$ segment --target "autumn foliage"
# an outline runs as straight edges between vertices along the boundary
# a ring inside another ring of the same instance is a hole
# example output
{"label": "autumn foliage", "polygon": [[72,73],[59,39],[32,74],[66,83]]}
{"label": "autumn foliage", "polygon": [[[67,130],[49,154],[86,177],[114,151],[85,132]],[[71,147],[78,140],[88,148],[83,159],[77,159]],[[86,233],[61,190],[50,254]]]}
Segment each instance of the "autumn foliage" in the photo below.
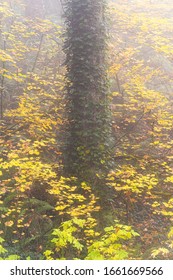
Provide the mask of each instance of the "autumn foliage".
{"label": "autumn foliage", "polygon": [[[165,1],[144,1],[140,0],[130,1],[109,1],[106,11],[107,18],[106,27],[108,35],[104,47],[108,57],[106,75],[109,81],[109,88],[106,84],[107,95],[106,108],[110,102],[111,119],[111,156],[103,151],[102,138],[97,146],[100,163],[95,170],[87,181],[89,172],[86,166],[86,173],[80,176],[64,173],[64,142],[67,137],[67,129],[68,125],[66,92],[67,88],[67,67],[65,67],[64,41],[65,27],[52,9],[48,10],[32,17],[27,8],[27,1],[1,1],[0,6],[0,151],[0,207],[1,217],[0,240],[0,259],[45,259],[49,260],[60,259],[112,260],[129,259],[173,259],[173,235],[173,154],[172,75],[173,66],[172,62],[173,54],[172,42],[173,28],[170,7]],[[85,163],[90,161],[90,147],[80,147],[80,153]],[[82,137],[90,137],[87,127],[82,132]],[[105,128],[104,141],[110,131]],[[101,171],[105,165],[106,172]],[[105,155],[100,160],[100,154]],[[102,131],[100,125],[98,132]]]}

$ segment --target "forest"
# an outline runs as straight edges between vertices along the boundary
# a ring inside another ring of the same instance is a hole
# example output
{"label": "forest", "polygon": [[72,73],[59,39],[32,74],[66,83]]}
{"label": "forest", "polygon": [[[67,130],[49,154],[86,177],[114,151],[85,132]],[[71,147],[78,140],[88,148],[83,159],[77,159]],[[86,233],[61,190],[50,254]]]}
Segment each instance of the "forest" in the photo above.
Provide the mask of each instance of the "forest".
{"label": "forest", "polygon": [[0,0],[0,212],[1,216],[0,231],[0,260],[173,260],[173,2],[169,0],[11,0]]}

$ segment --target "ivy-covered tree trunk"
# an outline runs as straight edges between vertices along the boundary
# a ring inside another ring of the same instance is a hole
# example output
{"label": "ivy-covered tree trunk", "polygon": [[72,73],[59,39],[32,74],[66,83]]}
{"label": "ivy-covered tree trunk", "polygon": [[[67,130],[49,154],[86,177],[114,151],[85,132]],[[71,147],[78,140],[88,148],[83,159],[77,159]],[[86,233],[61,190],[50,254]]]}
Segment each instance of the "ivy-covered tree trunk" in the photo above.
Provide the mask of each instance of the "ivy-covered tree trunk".
{"label": "ivy-covered tree trunk", "polygon": [[64,164],[66,174],[79,177],[82,179],[89,180],[97,173],[103,173],[108,169],[110,161],[110,149],[111,127],[108,97],[108,90],[106,70],[106,39],[105,16],[105,0],[63,0],[66,20],[66,38],[65,45],[67,76],[67,104],[66,102],[67,119],[66,144],[64,154]]}

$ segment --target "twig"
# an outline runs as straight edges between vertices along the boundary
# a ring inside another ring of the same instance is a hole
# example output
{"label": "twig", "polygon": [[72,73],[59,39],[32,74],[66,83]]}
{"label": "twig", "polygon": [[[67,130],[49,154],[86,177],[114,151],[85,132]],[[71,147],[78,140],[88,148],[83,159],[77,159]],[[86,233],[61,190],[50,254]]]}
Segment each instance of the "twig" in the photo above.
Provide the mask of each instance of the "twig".
{"label": "twig", "polygon": [[[3,100],[4,86],[4,80],[5,66],[5,62],[3,62],[2,67],[2,71],[3,69],[2,73],[1,82],[0,94],[0,98],[1,104],[0,109],[1,113],[0,111],[0,117],[2,121],[3,117]],[[4,40],[3,47],[4,52],[6,49],[6,41]]]}
{"label": "twig", "polygon": [[41,36],[39,45],[36,57],[34,63],[33,68],[32,66],[32,71],[30,72],[34,72],[37,62],[41,49],[44,35],[43,33]]}
{"label": "twig", "polygon": [[146,113],[149,113],[147,112],[145,113],[144,111],[143,113],[137,121],[130,127],[130,132],[129,130],[122,135],[116,142],[114,146],[115,147],[120,143],[122,139],[128,135],[131,131],[139,122],[144,116]]}

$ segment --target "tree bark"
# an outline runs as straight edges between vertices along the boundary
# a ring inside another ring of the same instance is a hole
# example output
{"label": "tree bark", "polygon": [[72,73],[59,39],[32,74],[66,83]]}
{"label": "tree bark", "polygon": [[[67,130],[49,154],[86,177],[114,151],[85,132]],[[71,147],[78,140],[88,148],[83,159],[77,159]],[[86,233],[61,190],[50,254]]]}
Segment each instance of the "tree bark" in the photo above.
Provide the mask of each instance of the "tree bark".
{"label": "tree bark", "polygon": [[64,155],[65,170],[70,174],[74,176],[80,176],[85,179],[93,177],[96,173],[107,169],[109,165],[110,153],[111,126],[108,96],[108,91],[106,69],[106,43],[105,4],[105,0],[69,0],[64,2],[66,25],[66,39],[64,49],[66,54],[67,82],[67,107],[66,105],[68,127],[67,125],[66,145]]}

